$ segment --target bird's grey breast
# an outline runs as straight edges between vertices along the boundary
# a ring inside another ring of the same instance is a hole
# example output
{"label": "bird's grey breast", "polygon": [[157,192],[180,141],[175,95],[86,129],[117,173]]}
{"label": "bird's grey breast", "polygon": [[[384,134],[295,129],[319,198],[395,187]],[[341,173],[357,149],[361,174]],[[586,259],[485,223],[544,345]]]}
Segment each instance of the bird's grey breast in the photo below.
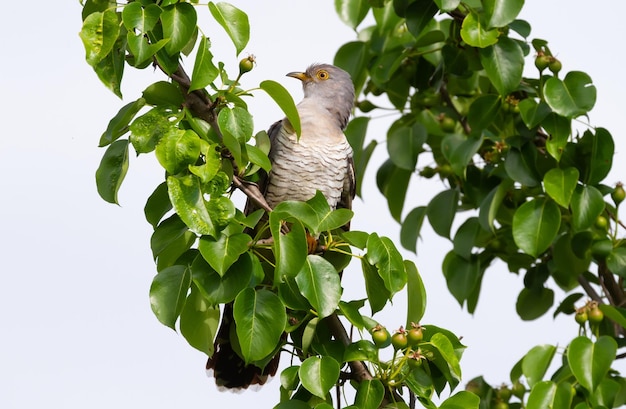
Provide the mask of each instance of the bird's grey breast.
{"label": "bird's grey breast", "polygon": [[303,115],[301,109],[302,133],[301,139],[297,140],[296,135],[290,132],[287,127],[281,127],[273,138],[270,156],[272,163],[272,169],[270,173],[265,197],[272,208],[282,201],[291,200],[306,201],[315,195],[316,190],[320,190],[325,196],[332,209],[336,208],[346,185],[346,181],[349,176],[349,159],[352,155],[352,150],[342,131],[331,123],[320,119],[319,115]]}

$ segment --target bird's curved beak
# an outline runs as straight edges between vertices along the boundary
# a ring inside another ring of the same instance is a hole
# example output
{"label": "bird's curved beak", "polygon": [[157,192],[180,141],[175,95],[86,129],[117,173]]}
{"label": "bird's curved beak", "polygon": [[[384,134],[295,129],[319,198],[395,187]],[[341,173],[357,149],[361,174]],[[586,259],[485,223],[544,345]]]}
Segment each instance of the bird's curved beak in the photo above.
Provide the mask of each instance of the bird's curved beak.
{"label": "bird's curved beak", "polygon": [[302,72],[291,72],[286,75],[286,76],[298,79],[304,82],[310,81],[311,79],[306,73]]}

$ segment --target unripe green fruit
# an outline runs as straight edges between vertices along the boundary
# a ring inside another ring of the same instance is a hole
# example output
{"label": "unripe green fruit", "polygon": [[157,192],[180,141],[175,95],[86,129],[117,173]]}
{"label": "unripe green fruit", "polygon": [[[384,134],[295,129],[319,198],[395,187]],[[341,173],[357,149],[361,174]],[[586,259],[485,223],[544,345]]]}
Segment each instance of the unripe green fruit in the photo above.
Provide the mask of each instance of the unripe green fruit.
{"label": "unripe green fruit", "polygon": [[253,55],[251,55],[247,57],[242,59],[239,63],[239,67],[240,75],[241,75],[250,71],[254,68],[255,58]]}
{"label": "unripe green fruit", "polygon": [[614,190],[611,194],[611,196],[616,206],[620,204],[626,197],[626,192],[623,187],[622,183],[617,183],[617,184]]}
{"label": "unripe green fruit", "polygon": [[545,70],[548,66],[550,62],[550,57],[543,54],[536,56],[535,62],[535,66],[541,71]]}
{"label": "unripe green fruit", "polygon": [[607,218],[601,215],[597,217],[595,223],[596,228],[606,231],[608,227],[608,222]]}
{"label": "unripe green fruit", "polygon": [[436,170],[430,167],[425,167],[419,172],[420,176],[427,178],[431,178],[437,173]]}
{"label": "unripe green fruit", "polygon": [[548,66],[549,70],[554,74],[557,74],[562,69],[562,65],[560,61],[557,59],[553,57],[549,63]]}
{"label": "unripe green fruit", "polygon": [[391,343],[391,337],[389,333],[385,327],[377,326],[372,329],[371,333],[374,344],[379,348],[384,348],[388,347]]}
{"label": "unripe green fruit", "polygon": [[519,381],[517,381],[513,384],[512,389],[512,394],[521,400],[525,394],[526,393],[526,389],[524,385]]}
{"label": "unripe green fruit", "polygon": [[443,131],[448,133],[454,131],[456,126],[456,122],[453,118],[445,116],[443,116],[440,121],[440,126],[442,130]]}
{"label": "unripe green fruit", "polygon": [[423,339],[423,331],[422,327],[418,326],[407,331],[407,336],[408,344],[412,347],[416,347]]}
{"label": "unripe green fruit", "polygon": [[406,334],[407,333],[403,330],[393,334],[391,338],[391,342],[395,350],[401,350],[407,348],[408,344],[408,340]]}
{"label": "unripe green fruit", "polygon": [[575,320],[579,325],[583,325],[587,322],[588,318],[588,315],[586,311],[582,310],[575,313]]}
{"label": "unripe green fruit", "polygon": [[601,323],[604,318],[604,314],[596,305],[589,310],[588,315],[589,322],[592,324],[597,324]]}

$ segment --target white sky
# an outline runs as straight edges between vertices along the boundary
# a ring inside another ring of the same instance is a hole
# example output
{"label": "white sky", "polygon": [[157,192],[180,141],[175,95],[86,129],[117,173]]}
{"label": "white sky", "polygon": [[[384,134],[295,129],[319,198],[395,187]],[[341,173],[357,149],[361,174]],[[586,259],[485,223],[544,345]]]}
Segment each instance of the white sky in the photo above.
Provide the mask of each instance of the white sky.
{"label": "white sky", "polygon": [[[0,118],[3,128],[0,138],[0,189],[2,200],[0,291],[0,407],[7,408],[216,407],[245,408],[253,398],[256,407],[272,407],[278,400],[278,381],[243,395],[219,393],[204,372],[205,357],[187,345],[185,339],[160,324],[151,312],[147,294],[155,270],[149,247],[151,228],[143,218],[144,201],[163,176],[152,157],[131,158],[130,171],[120,193],[121,208],[104,202],[97,195],[93,175],[104,151],[96,146],[108,121],[123,104],[138,97],[146,85],[165,78],[159,73],[127,71],[123,85],[124,103],[103,87],[86,62],[78,33],[81,24],[79,1],[6,2],[0,27],[4,63],[0,65]],[[465,382],[481,373],[493,384],[508,380],[509,369],[530,347],[542,343],[563,343],[577,334],[571,319],[545,318],[525,324],[516,319],[515,304],[522,278],[508,273],[503,264],[487,271],[482,294],[475,318],[461,310],[447,290],[441,272],[441,261],[451,246],[427,229],[418,255],[404,254],[416,262],[428,289],[429,303],[424,322],[444,327],[462,336],[468,348],[462,361]],[[529,1],[521,15],[533,25],[532,37],[545,38],[563,63],[564,71],[581,70],[589,73],[598,89],[598,102],[590,117],[593,125],[606,127],[615,137],[617,156],[608,183],[624,180],[626,165],[618,159],[625,148],[623,103],[626,87],[623,78],[622,40],[626,37],[626,3],[616,0],[591,2],[554,0],[549,2]],[[273,79],[287,86],[297,100],[301,95],[299,83],[284,76],[287,72],[303,69],[313,62],[331,62],[339,45],[354,39],[354,33],[334,16],[333,2],[279,1],[231,1],[249,14],[253,38],[244,52],[257,55],[258,67],[245,77],[245,86],[254,87],[263,79]],[[397,240],[399,233],[374,185],[375,163],[366,174],[365,202],[356,202],[354,229],[379,232]],[[213,42],[213,54],[235,72],[238,60],[233,49],[203,6],[200,23]],[[258,131],[282,116],[270,100],[259,93],[250,105]],[[375,317],[393,329],[404,322],[405,306],[399,295],[394,308]],[[425,204],[440,186],[418,187],[411,201],[412,206]],[[356,298],[363,294],[362,283],[356,278],[352,284],[348,275],[343,277],[347,295]],[[384,140],[385,120],[376,121],[369,137]]]}

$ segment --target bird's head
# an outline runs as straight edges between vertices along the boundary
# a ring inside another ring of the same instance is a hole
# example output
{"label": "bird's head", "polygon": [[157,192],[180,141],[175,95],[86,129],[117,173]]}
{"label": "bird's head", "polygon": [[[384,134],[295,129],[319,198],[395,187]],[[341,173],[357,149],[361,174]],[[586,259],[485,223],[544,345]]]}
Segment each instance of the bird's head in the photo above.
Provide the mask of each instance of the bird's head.
{"label": "bird's head", "polygon": [[354,103],[354,86],[349,74],[343,70],[335,66],[328,64],[313,64],[307,68],[305,72],[292,72],[286,75],[302,81],[304,94],[304,98],[313,98],[319,104],[325,108],[338,118],[342,130],[346,126]]}

